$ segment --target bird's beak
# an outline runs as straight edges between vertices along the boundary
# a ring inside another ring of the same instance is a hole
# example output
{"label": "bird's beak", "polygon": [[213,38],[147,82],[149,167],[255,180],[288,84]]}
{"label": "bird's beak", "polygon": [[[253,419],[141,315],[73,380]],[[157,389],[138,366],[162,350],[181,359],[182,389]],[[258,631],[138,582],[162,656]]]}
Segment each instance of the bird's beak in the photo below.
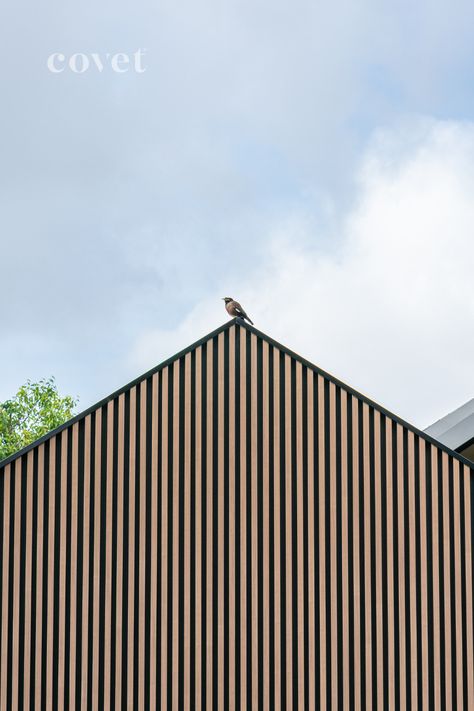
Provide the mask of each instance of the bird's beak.
{"label": "bird's beak", "polygon": [[225,297],[222,297],[222,300],[225,300]]}

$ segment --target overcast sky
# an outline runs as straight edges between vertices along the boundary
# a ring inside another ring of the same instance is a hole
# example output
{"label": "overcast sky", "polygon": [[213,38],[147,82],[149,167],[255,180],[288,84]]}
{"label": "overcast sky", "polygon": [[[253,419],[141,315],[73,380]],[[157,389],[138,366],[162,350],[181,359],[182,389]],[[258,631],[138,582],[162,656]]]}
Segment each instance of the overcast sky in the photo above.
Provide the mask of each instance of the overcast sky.
{"label": "overcast sky", "polygon": [[[25,380],[55,375],[61,391],[79,396],[81,410],[227,320],[221,296],[238,297],[260,329],[422,428],[474,395],[474,5],[466,0],[401,2],[280,0],[123,2],[18,0],[2,8],[0,20],[0,189],[1,297],[0,400],[10,397]],[[66,62],[74,53],[95,54],[104,65],[101,73],[94,63],[82,73],[73,72]],[[128,72],[115,73],[109,60],[116,52],[129,55]],[[66,57],[59,73],[48,71],[47,59],[55,51]],[[141,48],[144,72],[135,71],[133,54]]]}

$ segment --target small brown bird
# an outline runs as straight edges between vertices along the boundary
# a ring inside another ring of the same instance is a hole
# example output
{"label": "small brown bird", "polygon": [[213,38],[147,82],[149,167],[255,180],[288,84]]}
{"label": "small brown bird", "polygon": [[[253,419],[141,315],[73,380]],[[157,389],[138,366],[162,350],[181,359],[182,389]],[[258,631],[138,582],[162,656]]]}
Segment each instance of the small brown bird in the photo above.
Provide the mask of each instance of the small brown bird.
{"label": "small brown bird", "polygon": [[223,297],[225,304],[226,310],[230,316],[235,317],[241,318],[247,320],[252,326],[253,324],[252,320],[248,316],[245,311],[240,304],[231,297]]}

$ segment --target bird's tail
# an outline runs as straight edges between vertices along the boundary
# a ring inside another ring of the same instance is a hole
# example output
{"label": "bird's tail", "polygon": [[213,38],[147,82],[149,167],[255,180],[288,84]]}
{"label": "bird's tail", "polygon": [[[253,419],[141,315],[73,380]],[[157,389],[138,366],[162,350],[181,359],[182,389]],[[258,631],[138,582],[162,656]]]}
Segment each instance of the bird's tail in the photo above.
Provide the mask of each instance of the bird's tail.
{"label": "bird's tail", "polygon": [[247,317],[248,322],[252,325],[254,325],[253,321],[247,316],[246,319]]}

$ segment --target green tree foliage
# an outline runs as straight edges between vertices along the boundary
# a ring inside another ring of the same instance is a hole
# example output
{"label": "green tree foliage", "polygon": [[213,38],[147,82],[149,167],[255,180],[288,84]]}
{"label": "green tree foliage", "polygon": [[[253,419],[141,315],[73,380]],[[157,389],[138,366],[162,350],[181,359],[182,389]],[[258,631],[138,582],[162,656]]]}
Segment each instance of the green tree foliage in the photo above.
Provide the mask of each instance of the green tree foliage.
{"label": "green tree foliage", "polygon": [[29,380],[21,387],[13,398],[0,404],[0,461],[14,453],[62,424],[74,416],[77,399],[70,396],[61,396],[58,392],[54,377],[34,383]]}

